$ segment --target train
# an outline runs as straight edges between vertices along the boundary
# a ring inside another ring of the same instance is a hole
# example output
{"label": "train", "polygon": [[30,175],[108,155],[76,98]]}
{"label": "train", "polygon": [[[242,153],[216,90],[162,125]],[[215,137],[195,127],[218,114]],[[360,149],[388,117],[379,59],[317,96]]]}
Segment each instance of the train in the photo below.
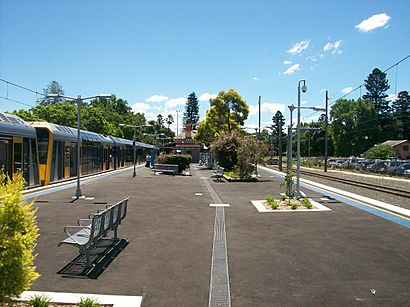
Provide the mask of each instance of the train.
{"label": "train", "polygon": [[[37,187],[77,177],[77,129],[71,127],[45,122],[27,122],[15,115],[0,112],[0,169],[12,178],[14,172],[21,171],[25,179],[27,187]],[[110,171],[125,167],[133,164],[133,141],[117,137],[104,135],[88,131],[80,130],[80,175],[83,176]],[[136,163],[144,162],[146,155],[151,154],[154,149],[153,145],[136,142]]]}

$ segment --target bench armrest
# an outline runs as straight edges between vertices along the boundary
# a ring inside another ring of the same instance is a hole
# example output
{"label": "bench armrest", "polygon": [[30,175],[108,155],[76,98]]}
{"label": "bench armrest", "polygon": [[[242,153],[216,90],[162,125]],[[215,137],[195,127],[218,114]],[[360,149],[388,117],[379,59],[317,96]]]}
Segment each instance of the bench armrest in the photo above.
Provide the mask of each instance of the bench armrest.
{"label": "bench armrest", "polygon": [[73,241],[79,245],[81,245],[68,230],[69,229],[79,229],[90,228],[87,226],[81,226],[75,225],[77,226],[66,226],[64,227],[64,231]]}
{"label": "bench armrest", "polygon": [[[80,219],[77,221],[77,225],[79,226],[86,227],[90,228],[90,224],[92,220],[93,219],[86,218],[88,219]],[[82,222],[88,222],[88,225],[82,225]]]}

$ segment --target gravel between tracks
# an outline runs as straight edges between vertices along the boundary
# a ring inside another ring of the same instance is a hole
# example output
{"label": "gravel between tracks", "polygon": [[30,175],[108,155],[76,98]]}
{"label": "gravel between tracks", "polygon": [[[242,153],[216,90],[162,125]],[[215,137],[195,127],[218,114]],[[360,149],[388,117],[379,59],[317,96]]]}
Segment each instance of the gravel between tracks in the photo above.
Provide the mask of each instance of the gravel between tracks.
{"label": "gravel between tracks", "polygon": [[[306,175],[302,175],[302,177],[312,181],[324,184],[343,190],[374,199],[404,208],[410,209],[410,199],[364,188],[354,186],[330,180]],[[386,187],[396,188],[410,191],[410,180],[402,181],[404,180],[396,180],[371,177],[353,173],[349,174],[338,172],[328,172],[326,175],[332,176],[337,178],[348,179],[365,183],[380,185]],[[314,171],[323,174],[323,170],[308,169],[304,169],[310,172]]]}

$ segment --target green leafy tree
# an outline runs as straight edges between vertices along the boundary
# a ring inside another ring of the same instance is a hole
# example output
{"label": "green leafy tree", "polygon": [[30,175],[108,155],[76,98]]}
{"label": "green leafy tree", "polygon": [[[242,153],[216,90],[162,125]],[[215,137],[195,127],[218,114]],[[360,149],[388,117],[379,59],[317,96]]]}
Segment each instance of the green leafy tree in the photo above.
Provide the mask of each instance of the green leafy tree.
{"label": "green leafy tree", "polygon": [[39,119],[48,122],[72,127],[76,127],[77,123],[77,107],[69,102],[62,102],[58,103],[45,105],[39,105],[32,109],[33,115]]}
{"label": "green leafy tree", "polygon": [[0,174],[0,277],[0,305],[5,302],[11,297],[17,297],[24,291],[28,290],[31,285],[40,275],[35,271],[34,260],[34,250],[39,233],[36,221],[35,211],[32,207],[33,202],[29,203],[22,199],[22,193],[24,185],[24,179],[22,173],[18,172],[14,174],[12,180],[2,172]]}
{"label": "green leafy tree", "polygon": [[365,158],[370,159],[386,159],[390,157],[394,157],[395,156],[395,152],[392,146],[384,144],[378,144],[380,145],[376,145],[370,149],[364,154]]}
{"label": "green leafy tree", "polygon": [[52,80],[49,84],[48,84],[46,88],[43,89],[44,94],[44,98],[41,99],[39,103],[41,105],[46,105],[53,104],[64,101],[64,98],[59,97],[53,98],[47,98],[47,95],[52,94],[64,95],[64,91],[62,85],[57,81]]}
{"label": "green leafy tree", "polygon": [[365,81],[365,87],[367,91],[365,95],[363,95],[363,99],[368,100],[374,103],[375,109],[378,115],[378,123],[379,133],[377,133],[377,141],[383,141],[389,139],[392,130],[390,126],[392,122],[391,115],[391,109],[388,101],[386,98],[389,96],[385,93],[390,87],[386,78],[386,74],[379,69],[375,68]]}
{"label": "green leafy tree", "polygon": [[410,94],[406,91],[401,91],[398,95],[396,100],[393,102],[393,106],[394,114],[393,112],[394,126],[395,130],[397,139],[405,139],[410,140]]}
{"label": "green leafy tree", "polygon": [[188,121],[192,122],[192,129],[196,130],[199,119],[199,101],[194,91],[192,93],[188,95],[187,101],[185,107],[185,111],[183,117],[183,121],[184,123]]}
{"label": "green leafy tree", "polygon": [[245,100],[234,90],[231,89],[226,92],[222,91],[218,94],[216,98],[210,100],[210,104],[211,108],[207,110],[205,121],[200,121],[196,138],[196,139],[202,142],[209,144],[209,142],[227,132],[238,131],[248,116],[249,112],[249,108]]}
{"label": "green leafy tree", "polygon": [[330,112],[331,120],[330,135],[334,144],[335,151],[335,155],[340,156],[349,156],[353,155],[358,156],[374,144],[379,129],[377,124],[378,120],[376,112],[373,103],[369,101],[360,100],[352,100],[340,99],[332,107]]}
{"label": "green leafy tree", "polygon": [[[283,115],[283,114],[279,111],[278,110],[272,118],[272,135],[274,139],[274,146],[276,150],[277,153],[279,149],[279,131],[283,129],[283,124],[284,126],[285,119]],[[282,134],[282,142],[283,140],[283,132]],[[283,145],[282,147],[282,151],[284,149]]]}

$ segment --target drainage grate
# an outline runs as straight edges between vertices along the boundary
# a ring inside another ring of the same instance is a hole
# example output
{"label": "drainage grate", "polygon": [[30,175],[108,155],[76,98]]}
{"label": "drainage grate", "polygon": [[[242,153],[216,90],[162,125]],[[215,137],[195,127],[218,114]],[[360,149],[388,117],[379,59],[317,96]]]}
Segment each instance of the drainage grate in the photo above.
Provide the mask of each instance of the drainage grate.
{"label": "drainage grate", "polygon": [[209,299],[209,307],[219,306],[226,307],[231,307],[229,280],[227,250],[226,237],[224,207],[217,207],[215,217],[214,233],[212,257],[210,286]]}

